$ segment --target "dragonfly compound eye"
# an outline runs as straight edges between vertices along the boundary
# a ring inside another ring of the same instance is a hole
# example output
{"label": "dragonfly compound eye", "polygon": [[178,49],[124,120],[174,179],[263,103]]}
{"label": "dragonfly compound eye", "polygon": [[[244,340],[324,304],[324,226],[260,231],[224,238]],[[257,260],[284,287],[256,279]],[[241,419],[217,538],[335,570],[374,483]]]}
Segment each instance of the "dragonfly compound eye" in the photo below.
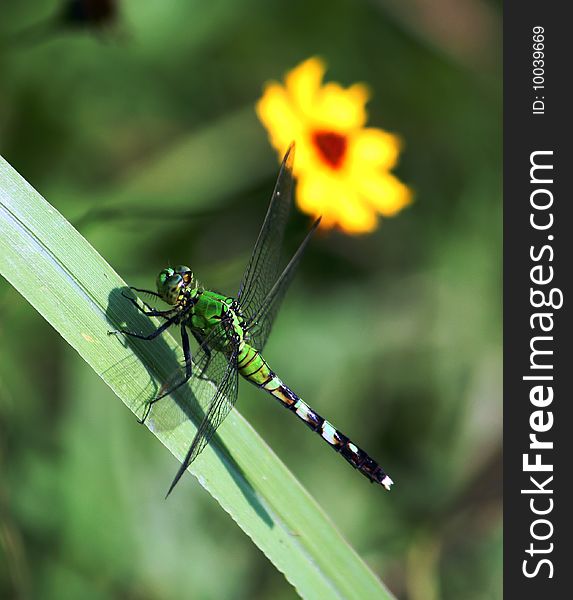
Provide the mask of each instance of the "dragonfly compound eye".
{"label": "dragonfly compound eye", "polygon": [[175,267],[174,271],[181,276],[183,280],[185,285],[189,285],[193,280],[193,274],[190,268],[186,266],[181,265],[176,267]]}
{"label": "dragonfly compound eye", "polygon": [[172,305],[176,304],[182,285],[184,285],[184,280],[182,275],[178,273],[172,268],[167,268],[162,271],[159,274],[156,281],[157,289],[158,293],[165,302]]}

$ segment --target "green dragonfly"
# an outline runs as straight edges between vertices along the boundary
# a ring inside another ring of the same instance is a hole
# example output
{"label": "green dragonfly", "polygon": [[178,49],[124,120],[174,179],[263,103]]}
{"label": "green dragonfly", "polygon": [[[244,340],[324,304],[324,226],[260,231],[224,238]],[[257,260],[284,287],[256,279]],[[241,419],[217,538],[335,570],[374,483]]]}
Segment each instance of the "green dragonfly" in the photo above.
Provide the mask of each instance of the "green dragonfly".
{"label": "green dragonfly", "polygon": [[[166,310],[158,310],[148,305],[140,306],[135,299],[127,297],[144,315],[162,317],[166,321],[148,336],[123,329],[111,332],[150,341],[172,326],[179,326],[184,356],[184,366],[166,381],[155,398],[149,401],[141,423],[146,420],[153,404],[189,381],[196,398],[210,398],[204,416],[187,454],[168,491],[169,495],[185,471],[207,445],[236,402],[238,391],[238,375],[269,393],[305,423],[367,478],[389,489],[393,482],[375,460],[311,408],[278,377],[261,354],[283,298],[305,249],[320,221],[316,221],[283,271],[279,272],[280,252],[292,200],[294,147],[290,146],[283,160],[268,210],[236,297],[228,297],[203,288],[187,266],[162,269],[157,278],[157,292],[133,288],[162,300],[172,307]],[[198,349],[192,356],[189,331],[198,343]]]}

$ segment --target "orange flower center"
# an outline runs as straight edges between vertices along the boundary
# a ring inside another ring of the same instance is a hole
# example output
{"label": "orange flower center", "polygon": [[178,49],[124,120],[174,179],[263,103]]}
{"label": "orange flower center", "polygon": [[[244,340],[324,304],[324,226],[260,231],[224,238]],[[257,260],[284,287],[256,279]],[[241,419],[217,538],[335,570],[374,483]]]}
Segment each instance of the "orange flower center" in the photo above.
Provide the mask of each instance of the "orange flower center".
{"label": "orange flower center", "polygon": [[348,143],[347,137],[338,133],[329,131],[317,131],[313,133],[312,140],[318,151],[321,158],[333,169],[338,169],[341,167],[345,157]]}

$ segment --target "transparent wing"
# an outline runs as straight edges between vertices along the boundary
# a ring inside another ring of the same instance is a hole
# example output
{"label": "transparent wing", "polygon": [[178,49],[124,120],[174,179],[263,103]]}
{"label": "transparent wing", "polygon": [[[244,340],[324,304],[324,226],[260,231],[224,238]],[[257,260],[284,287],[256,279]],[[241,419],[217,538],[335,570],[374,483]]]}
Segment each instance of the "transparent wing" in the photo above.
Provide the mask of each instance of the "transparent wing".
{"label": "transparent wing", "polygon": [[303,254],[312,236],[316,230],[321,220],[319,217],[315,222],[303,241],[271,289],[262,303],[257,313],[248,322],[246,327],[249,330],[250,342],[256,349],[262,350],[267,340],[272,328],[273,323],[277,314],[285,294],[291,282]]}
{"label": "transparent wing", "polygon": [[[193,392],[199,403],[205,398],[210,398],[204,417],[192,442],[188,452],[175,477],[167,493],[169,495],[185,471],[207,445],[236,402],[238,389],[238,375],[237,362],[238,348],[232,346],[233,342],[223,323],[211,332],[201,345],[193,360],[193,376],[190,382]],[[216,349],[226,345],[232,348],[229,354]]]}
{"label": "transparent wing", "polygon": [[292,202],[292,170],[294,154],[294,145],[291,145],[283,160],[267,213],[237,295],[237,301],[243,315],[247,318],[253,317],[261,308],[265,299],[273,286],[279,274],[279,263],[285,228]]}

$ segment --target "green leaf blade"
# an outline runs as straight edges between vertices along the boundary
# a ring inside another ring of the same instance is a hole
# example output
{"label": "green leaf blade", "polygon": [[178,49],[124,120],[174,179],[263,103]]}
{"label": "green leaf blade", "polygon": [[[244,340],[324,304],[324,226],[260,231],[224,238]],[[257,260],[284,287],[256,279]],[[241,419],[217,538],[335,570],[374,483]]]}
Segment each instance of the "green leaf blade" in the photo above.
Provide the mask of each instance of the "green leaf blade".
{"label": "green leaf blade", "polygon": [[[120,294],[127,286],[90,244],[5,161],[0,158],[0,272],[15,287],[85,360],[135,414],[142,415],[142,401],[150,398],[173,369],[177,359],[177,342],[167,333],[154,343],[136,343],[108,335],[108,331],[125,322],[151,332],[151,322],[140,315]],[[233,411],[208,447],[189,470],[304,598],[393,598],[384,586],[347,543],[311,497],[253,429],[237,412]],[[183,457],[196,430],[197,418],[196,409],[185,410],[189,403],[188,389],[162,401],[153,408],[147,427],[179,460]]]}

